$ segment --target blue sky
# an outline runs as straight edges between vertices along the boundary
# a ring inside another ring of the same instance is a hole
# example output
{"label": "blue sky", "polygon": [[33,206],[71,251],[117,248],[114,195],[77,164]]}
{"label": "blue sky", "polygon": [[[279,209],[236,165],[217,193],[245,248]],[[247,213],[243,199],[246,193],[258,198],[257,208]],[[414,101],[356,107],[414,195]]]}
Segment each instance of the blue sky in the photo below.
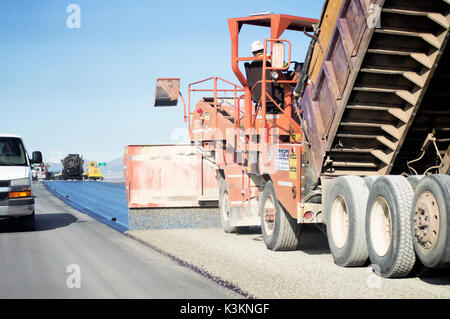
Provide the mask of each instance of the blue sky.
{"label": "blue sky", "polygon": [[[237,84],[230,66],[230,42],[227,18],[247,16],[252,13],[268,11],[314,18],[319,18],[324,1],[272,1],[218,1],[70,0],[0,0],[0,132],[21,134],[29,151],[42,150],[45,161],[58,161],[68,153],[79,153],[89,160],[109,161],[123,156],[125,144],[148,144],[177,143],[187,127],[183,121],[181,100],[176,108],[153,108],[156,77],[181,77],[181,91],[185,96],[188,83],[212,76],[220,76]],[[267,29],[254,27],[241,30],[241,52],[249,51],[252,40],[269,38]],[[292,32],[284,36],[293,42],[293,59],[302,62],[310,39],[299,33]],[[81,10],[81,28],[67,28],[66,21],[70,14],[66,10],[70,4],[77,4]]]}

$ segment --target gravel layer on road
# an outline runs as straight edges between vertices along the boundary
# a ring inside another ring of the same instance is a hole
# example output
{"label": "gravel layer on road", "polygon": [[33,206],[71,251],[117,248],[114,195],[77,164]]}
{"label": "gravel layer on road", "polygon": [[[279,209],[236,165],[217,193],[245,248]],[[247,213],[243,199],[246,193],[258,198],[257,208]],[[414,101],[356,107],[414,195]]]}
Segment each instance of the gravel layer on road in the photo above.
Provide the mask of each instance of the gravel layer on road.
{"label": "gravel layer on road", "polygon": [[373,274],[371,267],[343,268],[336,266],[330,253],[326,237],[316,227],[308,225],[304,229],[299,250],[290,252],[275,252],[267,250],[259,230],[252,230],[245,234],[225,234],[221,228],[191,229],[133,230],[126,233],[132,237],[172,256],[188,263],[239,288],[255,298],[297,298],[301,299],[316,298],[427,298],[450,298],[450,273],[441,271],[425,277],[417,277],[401,279],[384,279]]}
{"label": "gravel layer on road", "polygon": [[129,230],[161,229],[199,228],[203,228],[220,227],[220,218],[218,208],[203,208],[199,210],[198,208],[154,208],[150,209],[129,209],[128,222]]}

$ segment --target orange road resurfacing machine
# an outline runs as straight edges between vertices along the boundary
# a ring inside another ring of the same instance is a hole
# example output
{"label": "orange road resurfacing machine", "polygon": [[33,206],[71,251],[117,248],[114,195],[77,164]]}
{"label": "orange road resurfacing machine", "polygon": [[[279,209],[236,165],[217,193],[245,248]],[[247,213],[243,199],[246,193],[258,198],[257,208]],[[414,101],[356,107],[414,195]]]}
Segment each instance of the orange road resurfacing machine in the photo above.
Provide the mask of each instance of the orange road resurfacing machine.
{"label": "orange road resurfacing machine", "polygon": [[[450,24],[449,5],[447,1],[413,2],[398,0],[327,0],[320,20],[277,14],[258,15],[228,20],[231,39],[231,64],[239,85],[216,77],[189,84],[187,104],[179,92],[180,79],[157,79],[155,106],[176,105],[179,97],[183,100],[185,116],[192,143],[187,145],[127,146],[124,157],[128,205],[130,210],[144,208],[198,207],[218,204],[222,228],[229,233],[237,233],[250,226],[260,226],[266,247],[272,250],[293,250],[298,247],[303,223],[317,224],[326,232],[335,263],[341,266],[363,266],[370,260],[378,274],[385,277],[402,277],[408,275],[418,260],[428,268],[450,267],[450,178],[450,122],[447,99],[436,100],[448,93],[442,84],[449,67],[447,44]],[[262,54],[249,57],[239,57],[239,34],[244,24],[268,28],[270,37],[263,41]],[[300,31],[313,39],[303,64],[291,61],[291,43],[282,37],[286,30]],[[192,92],[209,92],[211,96],[202,98],[191,112],[191,96]],[[415,32],[409,31],[414,24]]]}

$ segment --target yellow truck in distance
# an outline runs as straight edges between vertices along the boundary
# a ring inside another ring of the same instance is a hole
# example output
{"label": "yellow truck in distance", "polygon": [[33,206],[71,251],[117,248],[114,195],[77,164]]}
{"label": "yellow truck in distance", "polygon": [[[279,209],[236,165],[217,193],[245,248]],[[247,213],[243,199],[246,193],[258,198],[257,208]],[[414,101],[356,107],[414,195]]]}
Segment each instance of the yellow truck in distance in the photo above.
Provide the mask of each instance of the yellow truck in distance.
{"label": "yellow truck in distance", "polygon": [[103,175],[102,175],[98,166],[97,162],[93,161],[89,161],[87,164],[87,170],[83,173],[84,180],[103,180]]}

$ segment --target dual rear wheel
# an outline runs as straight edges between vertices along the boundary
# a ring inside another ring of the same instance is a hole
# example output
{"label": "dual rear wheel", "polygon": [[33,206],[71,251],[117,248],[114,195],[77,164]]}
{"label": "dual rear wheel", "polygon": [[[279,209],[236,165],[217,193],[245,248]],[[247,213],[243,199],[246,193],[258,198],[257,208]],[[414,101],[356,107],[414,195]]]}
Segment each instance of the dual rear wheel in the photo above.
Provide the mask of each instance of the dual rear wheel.
{"label": "dual rear wheel", "polygon": [[401,176],[385,176],[365,178],[350,176],[339,177],[333,182],[326,200],[326,220],[329,244],[335,263],[341,266],[362,266],[369,260],[377,274],[384,277],[403,277],[408,275],[416,264],[416,253],[421,263],[430,268],[446,267],[450,265],[449,207],[450,177],[446,175],[435,175],[423,177],[416,177],[407,179]]}
{"label": "dual rear wheel", "polygon": [[414,194],[411,215],[411,231],[414,236],[413,244],[417,255],[424,266],[431,268],[445,268],[450,267],[450,176],[446,175],[431,175],[424,178],[418,183]]}

